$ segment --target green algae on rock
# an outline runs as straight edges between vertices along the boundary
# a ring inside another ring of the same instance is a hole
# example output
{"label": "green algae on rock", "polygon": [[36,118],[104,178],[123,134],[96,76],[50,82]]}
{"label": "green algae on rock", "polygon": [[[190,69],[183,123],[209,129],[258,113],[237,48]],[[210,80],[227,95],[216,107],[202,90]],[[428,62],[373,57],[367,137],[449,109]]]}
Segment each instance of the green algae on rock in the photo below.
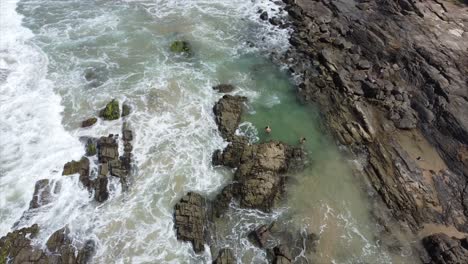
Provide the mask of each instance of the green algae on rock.
{"label": "green algae on rock", "polygon": [[117,100],[113,99],[112,101],[107,104],[105,108],[100,111],[99,116],[105,120],[115,120],[120,118],[120,112],[119,103]]}
{"label": "green algae on rock", "polygon": [[86,143],[86,156],[93,156],[97,154],[96,142],[94,142],[91,140]]}
{"label": "green algae on rock", "polygon": [[185,41],[182,41],[178,40],[180,41],[175,41],[171,44],[170,49],[172,52],[177,53],[190,53],[190,47],[189,43]]}

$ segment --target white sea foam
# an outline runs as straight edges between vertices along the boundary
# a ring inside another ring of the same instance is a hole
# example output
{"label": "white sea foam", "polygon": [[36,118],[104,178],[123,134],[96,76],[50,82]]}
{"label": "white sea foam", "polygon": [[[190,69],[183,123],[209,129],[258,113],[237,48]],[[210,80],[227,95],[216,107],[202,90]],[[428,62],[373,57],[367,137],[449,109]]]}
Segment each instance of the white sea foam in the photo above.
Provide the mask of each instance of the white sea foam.
{"label": "white sea foam", "polygon": [[8,0],[1,3],[0,14],[0,65],[2,72],[8,73],[4,81],[0,83],[0,187],[2,194],[0,198],[0,236],[6,234],[28,206],[37,180],[45,178],[58,178],[61,174],[61,169],[65,160],[79,157],[82,148],[77,139],[66,132],[61,124],[61,117],[62,107],[60,103],[60,97],[53,92],[53,84],[45,78],[47,71],[47,56],[29,40],[34,36],[31,31],[21,26],[22,17],[15,12],[17,1]]}

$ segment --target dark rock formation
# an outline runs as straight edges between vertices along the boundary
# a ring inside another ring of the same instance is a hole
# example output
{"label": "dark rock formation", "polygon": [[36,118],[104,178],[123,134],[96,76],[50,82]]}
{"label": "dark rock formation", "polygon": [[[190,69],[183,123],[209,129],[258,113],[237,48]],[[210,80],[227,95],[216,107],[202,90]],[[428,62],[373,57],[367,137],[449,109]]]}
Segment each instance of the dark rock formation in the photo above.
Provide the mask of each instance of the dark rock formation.
{"label": "dark rock formation", "polygon": [[115,99],[114,99],[111,101],[106,105],[104,109],[103,109],[99,112],[99,116],[105,120],[116,120],[120,118],[120,113],[119,102]]}
{"label": "dark rock formation", "polygon": [[217,257],[213,262],[213,264],[236,264],[237,262],[236,258],[235,258],[233,253],[232,250],[231,250],[227,248],[223,248],[225,249],[221,249]]}
{"label": "dark rock formation", "polygon": [[48,240],[46,244],[47,248],[47,251],[43,251],[34,247],[31,243],[31,239],[35,238],[39,232],[39,228],[38,225],[34,225],[28,228],[23,228],[9,233],[0,239],[0,263],[11,263],[16,264],[23,263],[46,264],[53,263],[82,264],[89,263],[94,253],[95,244],[92,240],[87,241],[81,250],[77,250],[72,243],[72,239],[68,235],[69,231],[66,227],[55,232]]}
{"label": "dark rock formation", "polygon": [[424,238],[422,241],[425,248],[431,259],[430,262],[432,264],[451,264],[468,263],[468,239],[466,238],[462,239],[452,238],[443,233],[439,233]]}
{"label": "dark rock formation", "polygon": [[274,240],[270,231],[270,227],[271,226],[263,225],[250,232],[248,236],[251,242],[255,245],[260,248],[264,248],[268,246],[268,244],[272,244],[273,239]]}
{"label": "dark rock formation", "polygon": [[274,257],[273,264],[288,264],[292,263],[292,259],[290,251],[288,247],[284,245],[280,245],[274,248],[274,252],[275,256]]}
{"label": "dark rock formation", "polygon": [[102,137],[98,140],[97,144],[98,152],[98,156],[99,162],[104,163],[106,163],[113,160],[117,160],[119,156],[117,138],[117,136],[111,135],[107,136],[109,137]]}
{"label": "dark rock formation", "polygon": [[97,118],[93,117],[88,119],[87,119],[83,121],[82,122],[81,126],[82,128],[89,127],[93,125],[97,122]]}
{"label": "dark rock formation", "polygon": [[60,185],[56,185],[53,191],[52,190],[53,186],[53,182],[51,182],[47,179],[43,179],[36,182],[33,197],[30,203],[29,209],[34,209],[48,204],[52,202],[52,194],[54,193],[58,193],[60,189]]}
{"label": "dark rock formation", "polygon": [[175,205],[175,226],[177,239],[184,241],[191,242],[193,248],[196,253],[200,253],[204,251],[204,246],[206,242],[205,235],[207,223],[206,207],[206,200],[200,195],[196,193],[190,192],[188,194],[181,198],[179,202]]}
{"label": "dark rock formation", "polygon": [[86,187],[90,187],[91,183],[90,179],[89,178],[90,168],[90,164],[88,158],[84,157],[79,161],[72,161],[65,164],[64,167],[62,175],[66,175],[79,174],[79,178],[81,183]]}
{"label": "dark rock formation", "polygon": [[240,122],[243,109],[243,103],[247,100],[245,97],[228,95],[224,95],[215,105],[213,109],[215,116],[215,120],[218,126],[218,128],[222,136],[227,140],[232,140],[236,130]]}
{"label": "dark rock formation", "polygon": [[235,137],[222,153],[218,151],[214,153],[213,160],[214,164],[227,166],[233,168],[237,168],[234,178],[237,183],[227,186],[218,196],[214,202],[215,215],[221,215],[224,209],[229,203],[231,198],[238,198],[242,207],[259,209],[265,211],[269,211],[280,198],[284,190],[285,177],[280,176],[288,171],[294,170],[305,163],[305,153],[299,148],[294,148],[280,142],[271,141],[266,143],[251,145],[243,138]]}
{"label": "dark rock formation", "polygon": [[[395,218],[407,225],[415,232],[425,223],[435,223],[454,226],[461,231],[468,232],[468,215],[466,193],[467,187],[468,167],[462,154],[468,143],[468,117],[465,113],[468,108],[468,52],[468,38],[466,24],[466,8],[461,8],[452,1],[375,1],[314,1],[285,1],[294,30],[290,40],[292,46],[283,59],[291,65],[291,71],[303,78],[297,88],[298,98],[304,102],[313,101],[319,105],[327,126],[339,143],[345,145],[352,154],[365,158],[363,173]],[[420,152],[432,151],[436,157],[442,158],[446,166],[441,168],[423,168],[420,157],[408,154],[412,149],[419,148],[419,143],[426,140],[431,144]],[[411,142],[400,139],[410,133],[414,138]],[[432,243],[444,247],[445,240],[439,239]]]}
{"label": "dark rock formation", "polygon": [[220,84],[218,85],[213,87],[213,90],[215,90],[219,92],[220,93],[229,93],[233,91],[235,89],[233,85],[229,84]]}

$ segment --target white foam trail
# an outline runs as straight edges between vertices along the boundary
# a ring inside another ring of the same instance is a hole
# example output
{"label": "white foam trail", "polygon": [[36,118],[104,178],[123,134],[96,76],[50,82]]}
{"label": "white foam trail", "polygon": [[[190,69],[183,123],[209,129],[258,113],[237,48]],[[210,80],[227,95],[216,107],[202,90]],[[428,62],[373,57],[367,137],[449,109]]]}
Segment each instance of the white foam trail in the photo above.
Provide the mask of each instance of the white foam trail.
{"label": "white foam trail", "polygon": [[64,162],[70,159],[78,158],[82,148],[77,139],[66,132],[61,124],[61,113],[63,109],[60,103],[60,97],[53,92],[53,84],[45,78],[47,71],[47,58],[40,49],[29,41],[33,36],[31,31],[21,26],[22,17],[15,12],[17,0],[7,0],[0,3],[0,69],[4,72],[9,72],[5,80],[0,83],[0,188],[3,192],[0,196],[0,237],[6,234],[28,206],[37,180],[45,178],[56,178],[60,177]]}

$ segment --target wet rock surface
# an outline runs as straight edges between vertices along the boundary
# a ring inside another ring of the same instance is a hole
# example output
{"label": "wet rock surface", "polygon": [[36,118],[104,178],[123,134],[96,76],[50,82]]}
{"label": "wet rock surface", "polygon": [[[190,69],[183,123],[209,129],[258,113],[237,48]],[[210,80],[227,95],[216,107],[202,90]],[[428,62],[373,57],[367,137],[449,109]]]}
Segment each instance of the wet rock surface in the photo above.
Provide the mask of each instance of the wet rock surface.
{"label": "wet rock surface", "polygon": [[233,253],[232,250],[225,248],[221,250],[220,251],[217,257],[213,262],[213,264],[236,264],[237,262],[236,258],[235,258]]}
{"label": "wet rock surface", "polygon": [[83,121],[82,122],[81,127],[84,128],[93,126],[97,121],[97,118],[93,117],[88,119],[87,119]]}
{"label": "wet rock surface", "polygon": [[0,239],[0,263],[40,263],[46,264],[55,263],[82,264],[89,263],[94,253],[95,247],[94,241],[90,240],[86,241],[85,245],[78,251],[72,243],[74,242],[69,237],[69,231],[66,227],[59,230],[50,236],[46,244],[47,250],[45,251],[36,248],[32,243],[31,239],[34,239],[40,231],[38,225],[34,225],[27,228],[23,228],[9,233]]}
{"label": "wet rock surface", "polygon": [[181,198],[174,208],[175,212],[174,219],[177,239],[184,241],[191,242],[193,249],[196,253],[200,253],[204,251],[206,240],[205,241],[207,223],[206,206],[207,204],[205,198],[198,194],[190,191],[188,194]]}
{"label": "wet rock surface", "polygon": [[[468,45],[466,5],[452,1],[314,1],[285,1],[294,32],[290,38],[291,48],[282,59],[290,65],[290,70],[302,79],[297,87],[298,98],[304,102],[314,102],[320,106],[327,126],[336,139],[354,155],[366,159],[363,163],[363,172],[372,187],[396,219],[416,233],[426,223],[433,223],[456,227],[459,231],[468,232],[468,227],[465,197],[467,183],[468,167],[461,154],[468,144],[468,117],[465,113],[468,108],[468,78]],[[443,159],[444,166],[434,166],[436,159]],[[446,243],[438,238],[434,243]],[[421,147],[426,140],[430,145]],[[430,157],[427,152],[434,152]]]}
{"label": "wet rock surface", "polygon": [[258,144],[249,144],[244,138],[236,137],[226,148],[223,152],[218,151],[214,153],[213,159],[214,165],[222,165],[233,168],[237,168],[234,176],[235,184],[229,185],[218,195],[214,202],[214,208],[216,215],[221,215],[225,208],[229,203],[232,198],[238,199],[242,207],[249,208],[258,209],[269,212],[280,199],[285,189],[285,180],[284,173],[293,171],[302,167],[306,162],[306,156],[302,149],[289,146],[280,142],[274,141]]}
{"label": "wet rock surface", "polygon": [[438,233],[424,238],[422,242],[430,257],[430,264],[449,264],[464,263],[468,263],[468,238],[459,239],[452,237],[442,233]]}
{"label": "wet rock surface", "polygon": [[222,137],[229,141],[232,139],[238,126],[240,122],[243,109],[243,104],[247,99],[244,97],[239,96],[225,95],[216,103],[213,109],[215,116],[215,120]]}

